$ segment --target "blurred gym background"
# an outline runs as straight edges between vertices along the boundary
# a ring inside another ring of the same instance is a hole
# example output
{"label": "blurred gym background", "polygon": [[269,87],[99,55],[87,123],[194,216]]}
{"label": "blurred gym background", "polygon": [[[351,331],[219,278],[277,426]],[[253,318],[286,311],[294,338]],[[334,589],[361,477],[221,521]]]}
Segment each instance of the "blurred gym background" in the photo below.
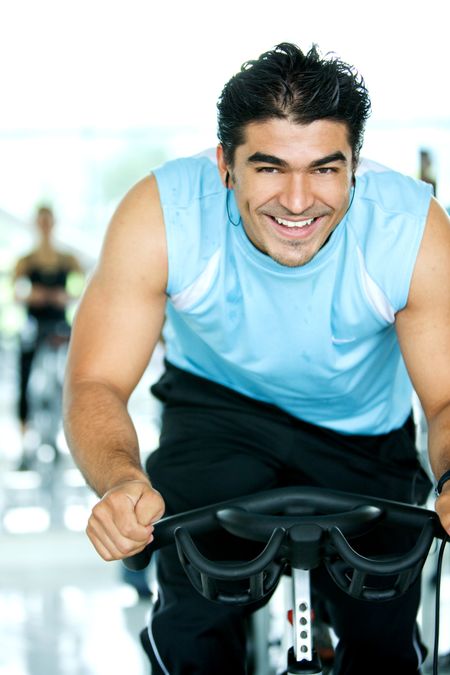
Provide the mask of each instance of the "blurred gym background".
{"label": "blurred gym background", "polygon": [[[149,672],[136,638],[149,610],[151,579],[127,578],[119,563],[104,564],[91,548],[84,533],[87,516],[95,500],[69,456],[59,422],[58,403],[66,343],[48,346],[35,361],[29,384],[35,407],[33,424],[23,434],[17,414],[19,350],[27,318],[13,279],[16,262],[36,245],[36,208],[49,205],[55,216],[54,237],[58,247],[77,258],[83,271],[67,277],[68,292],[73,296],[66,313],[69,324],[85,281],[95,264],[109,217],[126,191],[155,166],[173,157],[197,153],[215,145],[216,101],[225,82],[245,61],[283,41],[295,42],[305,49],[316,42],[323,52],[334,51],[361,71],[372,96],[373,113],[367,128],[363,156],[433,183],[437,197],[446,208],[450,208],[450,102],[447,79],[449,6],[446,0],[365,3],[349,0],[308,3],[302,0],[266,1],[170,0],[162,4],[148,0],[14,1],[0,6],[0,289],[0,674],[17,675],[140,675]],[[156,354],[130,402],[144,456],[157,446],[159,409],[147,390],[161,370],[162,347]],[[442,654],[450,650],[450,583],[446,573],[443,584]],[[423,611],[424,631],[431,640],[432,624],[430,607]],[[417,428],[422,451],[426,443],[426,427]],[[24,447],[31,461],[22,465]]]}

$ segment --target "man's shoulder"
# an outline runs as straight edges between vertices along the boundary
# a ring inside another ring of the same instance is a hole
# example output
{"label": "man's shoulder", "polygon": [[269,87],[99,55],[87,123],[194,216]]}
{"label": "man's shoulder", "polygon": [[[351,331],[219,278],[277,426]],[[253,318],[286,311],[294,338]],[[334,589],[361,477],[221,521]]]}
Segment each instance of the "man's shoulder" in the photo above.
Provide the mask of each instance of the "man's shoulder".
{"label": "man's shoulder", "polygon": [[195,155],[170,160],[153,170],[158,186],[163,204],[173,204],[179,206],[185,206],[194,199],[209,197],[219,194],[223,191],[213,149],[206,150]]}
{"label": "man's shoulder", "polygon": [[356,176],[354,201],[349,213],[348,230],[353,235],[348,239],[356,245],[358,265],[363,277],[365,289],[376,307],[389,307],[388,314],[393,315],[405,306],[409,290],[411,277],[423,234],[431,198],[431,190],[430,186],[411,177],[374,162],[364,160]]}
{"label": "man's shoulder", "polygon": [[358,166],[356,170],[356,177],[361,176],[369,172],[378,173],[383,173],[387,171],[392,171],[389,167],[378,162],[365,157],[362,157],[359,162]]}
{"label": "man's shoulder", "polygon": [[362,158],[356,172],[356,195],[357,200],[380,210],[386,214],[402,214],[421,215],[428,209],[431,196],[431,189],[428,184],[387,166],[366,158]]}

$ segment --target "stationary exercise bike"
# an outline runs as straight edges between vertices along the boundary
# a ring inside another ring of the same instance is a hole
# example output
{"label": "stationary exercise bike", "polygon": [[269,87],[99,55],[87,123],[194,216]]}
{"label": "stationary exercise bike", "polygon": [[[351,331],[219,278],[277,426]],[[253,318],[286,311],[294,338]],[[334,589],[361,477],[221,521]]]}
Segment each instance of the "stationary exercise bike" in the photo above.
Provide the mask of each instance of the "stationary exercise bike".
{"label": "stationary exercise bike", "polygon": [[[288,650],[286,668],[282,675],[317,674],[324,672],[313,641],[310,572],[323,562],[338,588],[354,598],[374,602],[393,600],[405,593],[418,578],[435,537],[442,539],[447,537],[436,514],[424,508],[381,499],[311,487],[293,487],[276,489],[224,502],[162,519],[155,525],[154,542],[140,553],[123,561],[129,569],[142,569],[148,564],[153,550],[175,542],[181,563],[193,586],[208,600],[231,605],[245,605],[261,601],[273,593],[283,574],[289,574],[292,581],[292,645]],[[358,553],[350,542],[381,523],[410,529],[417,533],[416,543],[410,551],[402,555],[369,558]],[[257,557],[248,561],[220,562],[207,559],[198,549],[192,537],[214,532],[221,529],[241,538],[264,543],[265,547]]]}
{"label": "stationary exercise bike", "polygon": [[28,424],[35,437],[34,442],[35,446],[24,459],[29,468],[33,468],[47,475],[58,461],[59,457],[58,438],[62,428],[62,389],[68,345],[70,337],[70,326],[64,321],[41,321],[36,326],[33,347],[35,351],[32,363],[30,376],[27,388],[27,394],[29,402],[29,417]]}

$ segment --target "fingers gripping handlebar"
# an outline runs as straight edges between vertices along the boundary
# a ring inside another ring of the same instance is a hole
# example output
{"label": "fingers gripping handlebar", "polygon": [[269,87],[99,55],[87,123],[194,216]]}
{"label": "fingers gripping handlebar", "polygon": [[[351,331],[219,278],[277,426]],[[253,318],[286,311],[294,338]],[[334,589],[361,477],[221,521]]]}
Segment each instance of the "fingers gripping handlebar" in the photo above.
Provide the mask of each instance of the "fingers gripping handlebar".
{"label": "fingers gripping handlebar", "polygon": [[[310,487],[297,487],[272,490],[224,502],[163,519],[155,525],[154,542],[140,553],[123,561],[131,569],[141,569],[149,563],[151,552],[175,541],[180,559],[186,573],[196,589],[210,600],[238,604],[254,602],[270,594],[277,585],[280,575],[288,568],[313,569],[323,561],[336,584],[343,590],[354,597],[378,601],[392,599],[404,593],[419,575],[434,537],[444,538],[445,533],[435,513],[423,508],[381,499]],[[418,533],[417,542],[412,550],[403,555],[386,559],[364,557],[355,551],[347,540],[367,532],[378,523],[410,528]],[[208,560],[198,550],[191,536],[210,533],[223,529],[242,538],[266,543],[265,549],[251,561],[220,562]],[[381,589],[379,582],[381,577],[384,581]]]}

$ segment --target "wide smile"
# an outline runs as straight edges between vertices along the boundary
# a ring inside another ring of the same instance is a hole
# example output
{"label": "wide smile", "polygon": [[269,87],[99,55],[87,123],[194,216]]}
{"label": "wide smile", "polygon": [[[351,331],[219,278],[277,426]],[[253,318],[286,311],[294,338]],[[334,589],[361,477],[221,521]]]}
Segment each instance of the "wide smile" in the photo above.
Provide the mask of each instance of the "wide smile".
{"label": "wide smile", "polygon": [[302,228],[307,226],[311,224],[315,219],[316,218],[311,218],[307,220],[288,220],[280,218],[275,217],[276,222],[281,225],[291,228],[294,227],[298,227]]}
{"label": "wide smile", "polygon": [[319,226],[324,216],[319,216],[306,219],[290,219],[277,217],[266,214],[269,220],[276,231],[284,237],[287,238],[303,239],[311,235]]}

